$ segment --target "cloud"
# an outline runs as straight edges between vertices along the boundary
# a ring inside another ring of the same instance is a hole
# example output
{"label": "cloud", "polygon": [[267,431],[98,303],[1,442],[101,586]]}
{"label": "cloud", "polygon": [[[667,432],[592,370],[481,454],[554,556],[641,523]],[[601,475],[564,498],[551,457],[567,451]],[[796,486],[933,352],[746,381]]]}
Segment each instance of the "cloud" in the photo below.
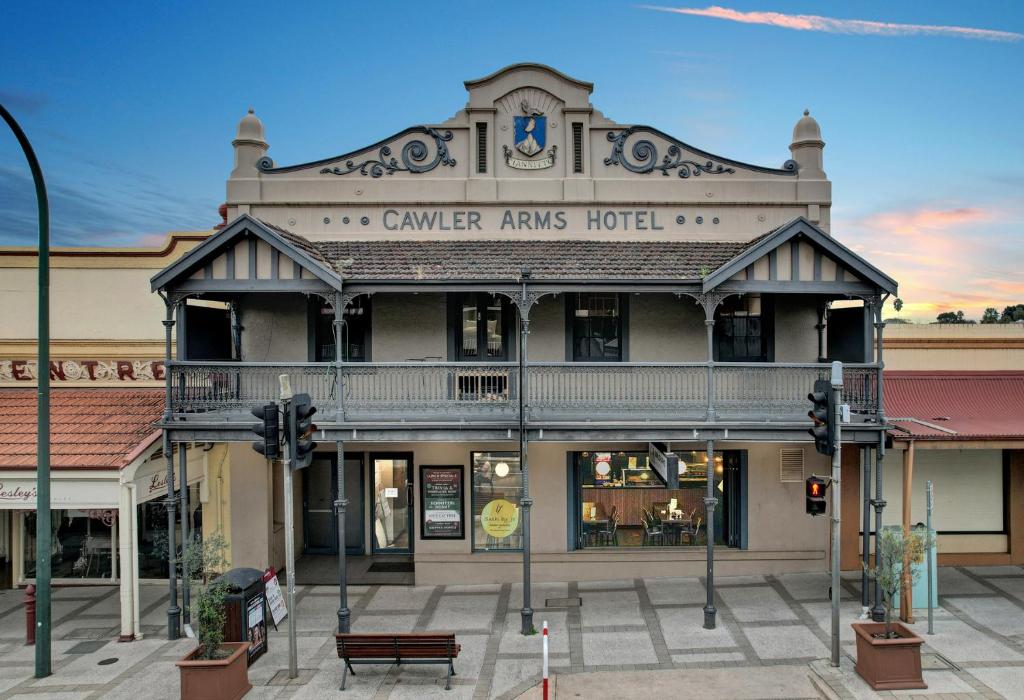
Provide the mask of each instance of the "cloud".
{"label": "cloud", "polygon": [[951,206],[947,203],[923,204],[879,211],[849,218],[833,215],[833,229],[839,239],[855,248],[899,282],[899,295],[905,303],[901,317],[929,322],[940,312],[963,310],[968,318],[979,319],[984,308],[992,306],[1000,308],[1024,298],[1024,284],[1017,270],[1020,246],[1024,240],[1020,204],[1010,199],[979,206]]}
{"label": "cloud", "polygon": [[646,9],[688,15],[716,18],[740,23],[765,25],[801,31],[812,31],[828,33],[885,36],[931,35],[991,41],[1014,42],[1024,39],[1024,33],[947,25],[910,24],[835,18],[821,16],[758,11],[745,12],[717,6],[710,6],[706,8],[678,8],[648,5],[641,5],[641,9]]}
{"label": "cloud", "polygon": [[0,103],[17,116],[17,113],[32,114],[36,113],[42,110],[49,101],[48,96],[41,93],[21,90],[4,89],[6,90],[0,90]]}
{"label": "cloud", "polygon": [[865,227],[899,235],[912,235],[923,229],[930,232],[945,231],[964,225],[993,220],[994,212],[974,207],[961,207],[963,208],[943,209],[921,208],[915,210],[882,212],[865,218],[861,221]]}
{"label": "cloud", "polygon": [[[205,213],[217,210],[213,202],[192,201],[184,198],[134,192],[115,194],[109,185],[99,188],[77,183],[80,178],[68,181],[58,175],[47,178],[47,194],[49,202],[51,242],[55,245],[89,246],[134,244],[148,233],[153,233],[154,221],[171,230],[197,230],[207,228],[216,217]],[[38,237],[37,207],[33,183],[25,168],[18,169],[0,166],[0,220],[5,221],[0,236],[0,245],[35,245]]]}

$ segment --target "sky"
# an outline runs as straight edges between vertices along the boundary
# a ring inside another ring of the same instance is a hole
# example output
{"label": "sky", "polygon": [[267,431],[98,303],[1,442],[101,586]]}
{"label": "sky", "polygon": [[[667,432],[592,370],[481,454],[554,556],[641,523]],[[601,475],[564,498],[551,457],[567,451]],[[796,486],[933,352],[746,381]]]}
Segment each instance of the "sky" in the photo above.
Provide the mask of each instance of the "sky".
{"label": "sky", "polygon": [[[6,3],[0,11],[0,101],[20,120],[42,163],[50,197],[54,245],[157,245],[169,230],[205,230],[215,223],[232,162],[231,141],[238,121],[251,106],[266,126],[271,155],[279,164],[300,163],[354,150],[414,124],[443,122],[466,103],[462,81],[519,61],[541,62],[594,84],[593,105],[615,121],[652,125],[704,150],[737,160],[777,167],[788,158],[792,127],[806,107],[820,123],[825,141],[825,169],[833,185],[832,234],[899,281],[903,318],[929,322],[941,311],[961,309],[975,319],[985,309],[1024,301],[1024,2],[792,2],[783,0],[631,3],[621,2],[496,3],[478,2]],[[34,245],[37,233],[35,200],[28,169],[12,135],[0,130],[0,245]]]}

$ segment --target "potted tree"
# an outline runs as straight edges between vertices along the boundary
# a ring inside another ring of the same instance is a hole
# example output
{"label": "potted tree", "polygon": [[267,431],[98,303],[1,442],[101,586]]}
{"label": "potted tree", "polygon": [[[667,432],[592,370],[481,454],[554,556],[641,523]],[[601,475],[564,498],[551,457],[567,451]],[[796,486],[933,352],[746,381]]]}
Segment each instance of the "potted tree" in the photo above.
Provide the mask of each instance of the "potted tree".
{"label": "potted tree", "polygon": [[[920,575],[920,569],[913,566],[922,562],[928,541],[927,535],[921,531],[904,531],[899,528],[885,528],[878,539],[874,567],[865,567],[869,577],[877,582],[881,591],[885,617],[884,622],[859,622],[852,625],[856,636],[857,652],[856,671],[874,690],[916,689],[927,688],[922,676],[920,648],[924,640],[903,624],[894,620],[894,602],[905,577],[911,586]],[[911,568],[905,570],[905,564]]]}
{"label": "potted tree", "polygon": [[216,580],[216,576],[226,568],[226,560],[223,553],[227,546],[222,536],[218,532],[205,540],[192,542],[184,552],[191,580],[192,620],[195,625],[198,646],[185,657],[176,663],[180,672],[180,697],[184,700],[235,700],[245,695],[251,688],[248,678],[247,650],[250,642],[224,643],[225,611],[224,606],[228,588],[227,582]]}

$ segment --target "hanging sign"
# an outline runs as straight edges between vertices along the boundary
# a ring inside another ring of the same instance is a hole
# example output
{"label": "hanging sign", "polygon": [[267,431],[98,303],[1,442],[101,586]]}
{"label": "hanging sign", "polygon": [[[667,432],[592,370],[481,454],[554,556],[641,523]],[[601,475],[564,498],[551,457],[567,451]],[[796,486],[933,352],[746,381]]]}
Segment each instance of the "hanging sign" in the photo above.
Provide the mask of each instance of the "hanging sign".
{"label": "hanging sign", "polygon": [[287,616],[287,609],[285,603],[283,594],[274,568],[271,567],[267,569],[262,578],[265,584],[265,589],[267,602],[275,627]]}
{"label": "hanging sign", "polygon": [[487,534],[496,539],[503,539],[514,533],[518,527],[519,517],[519,511],[516,505],[507,500],[499,498],[488,502],[484,507],[481,514],[481,526]]}
{"label": "hanging sign", "polygon": [[463,466],[432,466],[420,465],[420,487],[421,539],[464,539],[465,535],[464,521]]}

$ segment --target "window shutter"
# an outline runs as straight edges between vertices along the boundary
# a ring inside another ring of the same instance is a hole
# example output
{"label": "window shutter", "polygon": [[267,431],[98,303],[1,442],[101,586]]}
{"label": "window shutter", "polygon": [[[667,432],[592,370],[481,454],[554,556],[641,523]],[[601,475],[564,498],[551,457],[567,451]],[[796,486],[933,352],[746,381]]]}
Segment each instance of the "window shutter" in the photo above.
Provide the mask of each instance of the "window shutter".
{"label": "window shutter", "polygon": [[477,136],[477,173],[487,173],[487,122],[479,122],[476,124]]}
{"label": "window shutter", "polygon": [[583,173],[583,152],[582,123],[576,122],[572,124],[573,132],[573,173]]}
{"label": "window shutter", "polygon": [[780,451],[780,482],[800,482],[804,481],[804,452],[803,448],[782,448]]}

